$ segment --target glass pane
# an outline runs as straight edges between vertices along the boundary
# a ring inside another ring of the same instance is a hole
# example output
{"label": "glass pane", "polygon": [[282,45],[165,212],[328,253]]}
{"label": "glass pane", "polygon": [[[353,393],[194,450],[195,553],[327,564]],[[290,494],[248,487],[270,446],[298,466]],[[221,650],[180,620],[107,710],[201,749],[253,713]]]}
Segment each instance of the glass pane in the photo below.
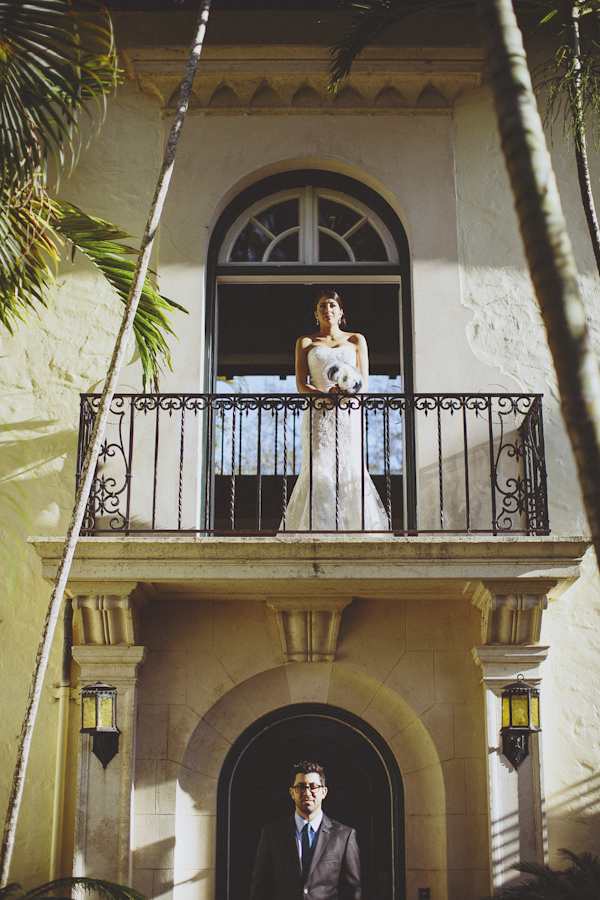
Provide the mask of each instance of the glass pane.
{"label": "glass pane", "polygon": [[319,198],[319,225],[327,228],[343,236],[360,220],[363,216],[348,207],[336,202],[323,198]]}
{"label": "glass pane", "polygon": [[299,257],[299,248],[298,231],[282,239],[273,249],[269,256],[268,261],[278,262],[291,261],[297,261]]}
{"label": "glass pane", "polygon": [[100,695],[98,699],[98,726],[101,728],[109,728],[114,726],[113,718],[113,698],[109,696],[104,696]]}
{"label": "glass pane", "polygon": [[253,217],[259,222],[269,231],[276,236],[291,228],[295,227],[299,225],[298,211],[298,199],[295,198],[278,203],[278,204]]}
{"label": "glass pane", "polygon": [[539,728],[540,724],[539,711],[539,697],[531,695],[531,723],[532,727]]}
{"label": "glass pane", "polygon": [[348,243],[352,248],[355,255],[356,261],[388,261],[385,245],[371,224],[366,222],[356,233],[347,239]]}
{"label": "glass pane", "polygon": [[520,694],[518,695],[513,695],[511,699],[512,713],[512,727],[529,727],[529,719],[528,698],[527,694]]}
{"label": "glass pane", "polygon": [[96,708],[95,695],[91,696],[87,695],[83,699],[82,728],[96,728]]}
{"label": "glass pane", "polygon": [[235,262],[260,262],[270,242],[270,240],[261,230],[251,223],[248,223],[239,236],[233,247],[230,257],[230,261]]}
{"label": "glass pane", "polygon": [[322,232],[319,232],[319,261],[349,261],[350,258],[344,246],[334,238]]}
{"label": "glass pane", "polygon": [[502,728],[510,726],[510,719],[509,698],[506,696],[502,696]]}

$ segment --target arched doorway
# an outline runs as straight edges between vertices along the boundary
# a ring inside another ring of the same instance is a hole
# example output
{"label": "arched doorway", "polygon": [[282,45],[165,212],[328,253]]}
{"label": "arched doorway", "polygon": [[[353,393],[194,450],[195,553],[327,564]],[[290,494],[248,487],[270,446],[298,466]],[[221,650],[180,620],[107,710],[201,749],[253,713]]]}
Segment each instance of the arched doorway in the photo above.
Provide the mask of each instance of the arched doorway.
{"label": "arched doorway", "polygon": [[325,768],[329,790],[324,809],[330,817],[356,828],[360,848],[365,900],[403,900],[405,891],[404,861],[403,792],[401,777],[395,758],[379,734],[363,720],[344,710],[322,704],[308,703],[289,706],[264,716],[244,732],[232,747],[224,763],[219,780],[217,803],[217,821],[216,896],[222,900],[247,900],[254,861],[261,829],[264,825],[289,817],[294,811],[287,789],[290,769],[294,763],[304,759],[317,761]]}
{"label": "arched doorway", "polygon": [[[407,235],[394,209],[375,191],[355,179],[333,172],[306,168],[270,176],[246,188],[227,206],[212,231],[207,262],[206,351],[205,385],[215,391],[218,380],[270,378],[268,387],[241,387],[250,394],[294,393],[294,345],[299,335],[310,332],[314,323],[310,302],[317,289],[327,286],[340,292],[350,329],[365,334],[370,354],[370,373],[382,382],[370,388],[373,393],[393,391],[413,392],[412,297],[410,255]],[[397,464],[391,476],[395,530],[416,528],[415,446],[412,409],[403,414]],[[279,507],[256,510],[255,494],[260,495],[259,505],[281,494],[276,464],[271,481],[266,473],[257,492],[254,472],[244,473],[240,438],[236,503],[244,513],[236,515],[240,530],[250,530],[256,517],[258,530],[277,530],[281,515]],[[222,465],[210,490],[214,497],[215,514],[208,527],[226,531],[229,518],[228,479],[222,479],[226,469]],[[294,473],[286,469],[288,493],[293,489]],[[370,471],[375,480],[383,474],[371,460]],[[222,440],[220,453],[225,454],[226,440]]]}

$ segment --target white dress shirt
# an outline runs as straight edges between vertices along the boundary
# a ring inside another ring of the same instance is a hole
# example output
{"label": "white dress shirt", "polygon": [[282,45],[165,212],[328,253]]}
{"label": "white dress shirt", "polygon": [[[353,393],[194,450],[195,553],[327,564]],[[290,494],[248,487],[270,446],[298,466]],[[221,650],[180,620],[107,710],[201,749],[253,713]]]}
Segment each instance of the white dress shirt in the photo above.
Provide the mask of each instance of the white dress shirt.
{"label": "white dress shirt", "polygon": [[307,823],[309,823],[314,834],[313,841],[311,846],[314,846],[314,842],[316,838],[316,834],[321,824],[323,817],[322,808],[315,817],[309,821],[300,816],[296,811],[295,816],[296,834],[298,851],[300,860],[302,860],[302,831]]}

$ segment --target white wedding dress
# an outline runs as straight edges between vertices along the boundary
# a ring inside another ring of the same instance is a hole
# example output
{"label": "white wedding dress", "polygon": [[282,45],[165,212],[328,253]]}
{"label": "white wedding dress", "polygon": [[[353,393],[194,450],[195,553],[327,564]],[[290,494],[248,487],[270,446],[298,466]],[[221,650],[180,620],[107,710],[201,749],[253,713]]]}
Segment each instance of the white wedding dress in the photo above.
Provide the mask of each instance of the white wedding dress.
{"label": "white wedding dress", "polygon": [[[389,531],[389,522],[379,495],[363,461],[361,427],[361,409],[346,408],[342,402],[337,411],[337,452],[339,469],[336,474],[336,408],[327,408],[327,401],[323,398],[323,407],[318,400],[312,412],[312,522],[311,517],[311,410],[304,410],[302,425],[302,460],[301,469],[287,508],[284,531]],[[334,384],[325,374],[330,365],[336,362],[357,366],[356,350],[351,344],[336,348],[321,346],[311,347],[307,357],[311,384],[326,394]],[[363,471],[364,475],[364,526],[361,506],[363,499]],[[336,484],[339,490],[336,529]]]}

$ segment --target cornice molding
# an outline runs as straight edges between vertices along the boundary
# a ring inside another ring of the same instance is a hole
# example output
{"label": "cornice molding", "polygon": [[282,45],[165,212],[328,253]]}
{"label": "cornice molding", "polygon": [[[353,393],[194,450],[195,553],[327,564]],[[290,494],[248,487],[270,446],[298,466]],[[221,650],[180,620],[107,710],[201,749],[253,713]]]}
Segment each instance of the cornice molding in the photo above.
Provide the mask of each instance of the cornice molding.
{"label": "cornice molding", "polygon": [[[188,112],[203,115],[267,114],[274,115],[336,114],[351,115],[410,114],[451,115],[457,97],[480,86],[483,69],[482,50],[470,48],[369,48],[353,66],[351,76],[335,96],[327,90],[330,55],[324,47],[231,47],[206,47],[199,62]],[[157,99],[166,117],[174,113],[187,57],[187,48],[176,47],[164,48],[130,47],[121,53],[126,72],[140,90]]]}

